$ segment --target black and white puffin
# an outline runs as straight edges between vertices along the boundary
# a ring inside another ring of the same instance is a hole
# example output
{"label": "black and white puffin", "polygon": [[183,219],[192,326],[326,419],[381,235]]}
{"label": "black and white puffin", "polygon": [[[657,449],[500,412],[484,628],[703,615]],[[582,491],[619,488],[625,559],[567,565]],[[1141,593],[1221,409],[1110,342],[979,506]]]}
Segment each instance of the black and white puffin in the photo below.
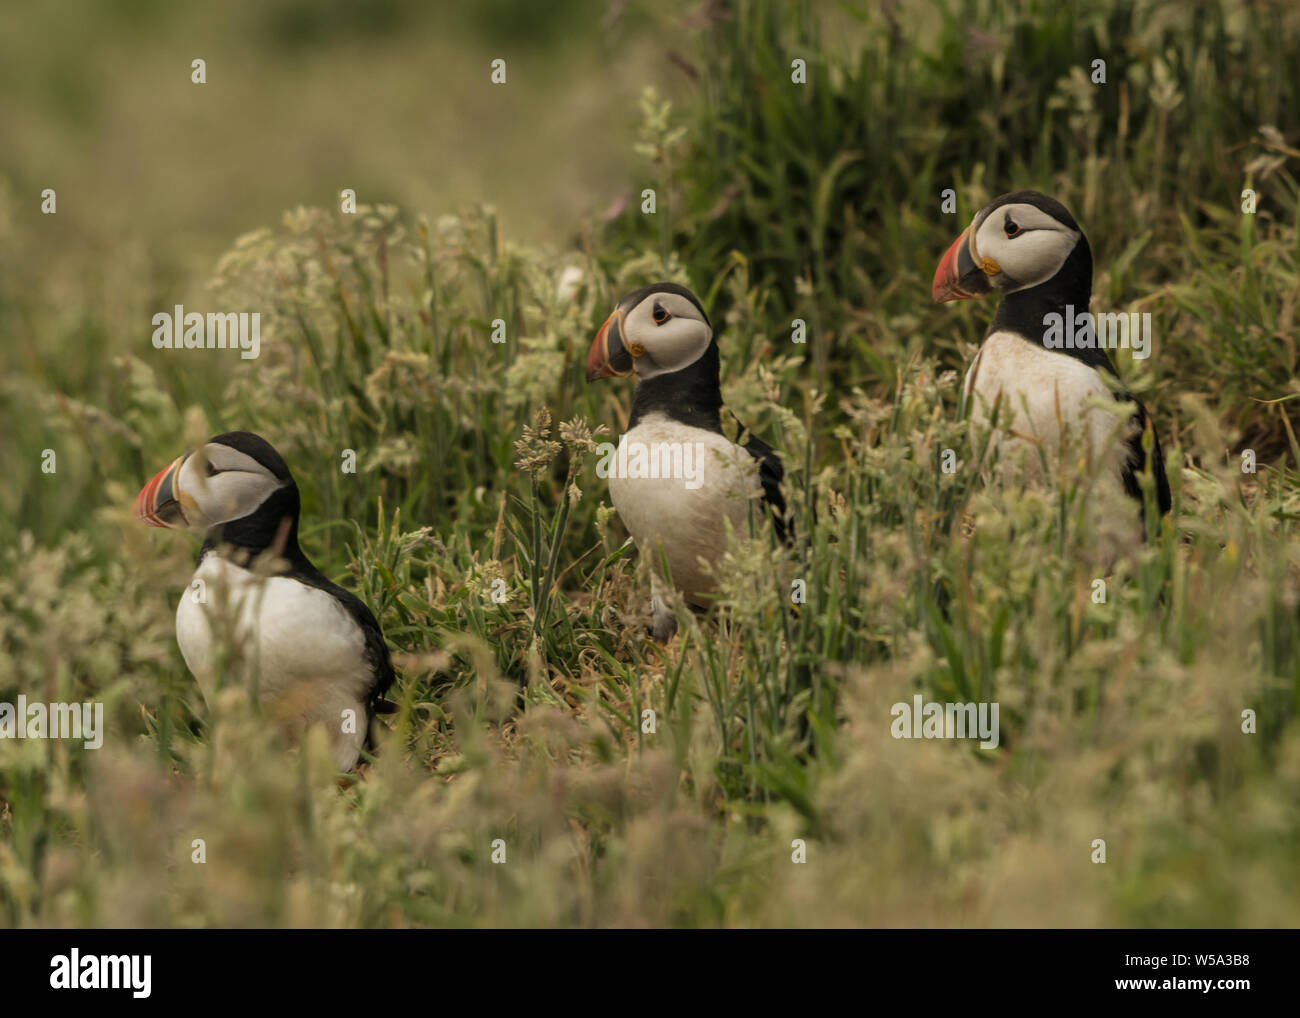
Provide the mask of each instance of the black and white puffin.
{"label": "black and white puffin", "polygon": [[[641,553],[651,559],[653,636],[662,643],[676,632],[677,622],[665,599],[666,579],[662,574],[661,549],[672,584],[695,610],[708,608],[716,582],[703,563],[716,564],[727,548],[727,522],[738,536],[747,534],[751,508],[757,500],[759,512],[770,517],[778,538],[785,541],[790,528],[781,487],[784,469],[774,449],[747,431],[724,405],[720,385],[720,355],[710,322],[698,298],[686,286],[660,281],[625,295],[598,331],[586,362],[586,380],[636,375],[638,381],[627,431],[621,438],[609,477],[610,498]],[[695,476],[672,476],[686,471],[657,469],[655,464],[667,464],[680,451],[682,463],[696,466]]]}
{"label": "black and white puffin", "polygon": [[216,435],[199,449],[181,456],[145,484],[134,504],[135,517],[155,527],[185,527],[205,535],[193,580],[177,608],[177,637],[183,658],[209,701],[218,687],[218,647],[212,633],[230,627],[243,659],[238,663],[247,676],[256,676],[261,702],[295,734],[317,721],[327,728],[340,770],[351,771],[367,741],[373,714],[395,677],[387,647],[376,618],[358,597],[328,580],[309,560],[298,544],[300,493],[284,460],[266,440],[247,431]]}
{"label": "black and white puffin", "polygon": [[[1004,194],[982,208],[941,259],[933,279],[932,298],[937,302],[981,296],[996,290],[1002,295],[996,313],[965,379],[964,393],[970,408],[973,440],[980,446],[1000,396],[995,443],[1003,463],[1032,468],[1042,447],[1051,457],[1059,453],[1063,426],[1083,438],[1090,462],[1106,464],[1103,474],[1118,481],[1127,495],[1142,502],[1138,476],[1147,467],[1142,434],[1152,427],[1151,467],[1159,513],[1169,512],[1171,500],[1161,447],[1143,403],[1118,385],[1118,376],[1104,349],[1097,345],[1058,349],[1047,340],[1051,314],[1058,323],[1089,310],[1093,265],[1089,243],[1071,213],[1056,199],[1031,189]],[[1126,423],[1097,403],[1131,402],[1134,408]]]}

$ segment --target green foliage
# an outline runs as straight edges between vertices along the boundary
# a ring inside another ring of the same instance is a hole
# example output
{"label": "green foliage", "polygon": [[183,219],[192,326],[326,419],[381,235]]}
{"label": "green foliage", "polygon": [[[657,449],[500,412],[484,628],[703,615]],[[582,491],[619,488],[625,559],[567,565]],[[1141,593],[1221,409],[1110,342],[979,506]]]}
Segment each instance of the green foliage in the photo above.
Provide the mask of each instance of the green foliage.
{"label": "green foliage", "polygon": [[[16,925],[1293,925],[1300,864],[1300,465],[1294,311],[1300,284],[1295,141],[1266,128],[1295,106],[1300,43],[1289,7],[1245,5],[968,3],[957,5],[706,5],[684,62],[700,76],[685,98],[647,92],[622,141],[643,159],[660,208],[584,225],[577,250],[514,244],[490,207],[432,220],[381,204],[347,215],[304,208],[235,241],[212,275],[213,301],[263,311],[262,357],[202,372],[188,356],[142,356],[139,329],[152,296],[138,260],[125,256],[72,294],[27,275],[14,243],[0,245],[0,325],[30,324],[50,338],[3,379],[4,471],[31,481],[0,491],[0,699],[103,700],[110,734],[100,751],[56,741],[0,742],[0,922]],[[987,483],[959,407],[960,373],[992,307],[931,308],[928,279],[941,252],[984,199],[1019,186],[1053,191],[1077,211],[1097,255],[1096,302],[1157,314],[1155,357],[1117,366],[1152,409],[1169,464],[1175,511],[1142,543],[1113,541],[1136,524],[1131,503],[1111,508],[1070,463],[1051,489],[1021,491]],[[400,673],[373,761],[339,788],[320,732],[290,748],[240,688],[203,703],[174,646],[173,609],[191,573],[190,545],[129,519],[130,496],[153,471],[211,433],[236,428],[261,432],[286,456],[303,494],[303,545],[325,572],[358,592],[380,619]],[[594,452],[627,423],[629,387],[582,383],[586,345],[620,293],[659,277],[692,284],[719,328],[726,402],[783,455],[797,541],[784,549],[759,525],[735,535],[720,570],[720,604],[665,647],[648,641],[648,572],[609,506]],[[998,701],[1001,745],[894,739],[891,706],[919,694],[929,701]],[[329,28],[280,4],[283,46]],[[1093,86],[1085,70],[1099,52],[1108,58],[1108,85]],[[47,446],[60,455],[54,480],[33,470]],[[792,318],[808,321],[810,347],[789,344]],[[1242,188],[1259,190],[1258,215],[1240,213]],[[958,192],[959,216],[938,212],[944,187]],[[808,60],[808,84],[790,83],[793,58]],[[1106,866],[1089,863],[1094,838],[1109,843]],[[808,864],[791,863],[793,839],[807,840]],[[1258,473],[1241,473],[1243,449],[1256,451]],[[27,236],[1,213],[4,240]]]}
{"label": "green foliage", "polygon": [[[741,253],[766,301],[769,322],[804,317],[812,332],[805,383],[826,390],[833,380],[890,387],[898,360],[937,348],[953,368],[967,360],[952,335],[958,321],[961,341],[977,342],[986,316],[925,306],[935,259],[984,202],[1005,191],[1033,187],[1060,197],[1083,222],[1096,255],[1098,307],[1155,311],[1160,365],[1216,364],[1215,401],[1232,418],[1257,417],[1251,398],[1275,398],[1296,367],[1282,350],[1290,321],[1297,215],[1293,155],[1275,128],[1300,98],[1300,79],[1281,70],[1300,60],[1300,13],[1291,7],[1234,2],[1111,4],[968,1],[946,5],[846,5],[829,15],[808,4],[737,3],[729,15],[703,19],[698,102],[677,119],[656,115],[661,207],[671,210],[672,242],[692,279],[711,293]],[[1224,300],[1207,291],[1189,263],[1205,246],[1239,236],[1241,249],[1220,251],[1237,268],[1217,280]],[[1240,192],[1247,186],[1260,191],[1260,215],[1242,218]],[[1219,358],[1237,336],[1249,343],[1250,368],[1231,349],[1230,372]],[[1264,350],[1234,317],[1243,312],[1265,328]],[[940,215],[941,191],[954,189],[958,215]],[[792,83],[791,61],[807,62],[807,84]],[[1234,318],[1231,328],[1207,329],[1216,309]],[[1093,84],[1092,61],[1106,58],[1106,84]],[[642,226],[627,214],[646,241],[669,243]],[[1165,284],[1188,296],[1165,303]],[[692,125],[687,138],[672,134],[677,122]],[[1140,254],[1144,272],[1130,271]]]}

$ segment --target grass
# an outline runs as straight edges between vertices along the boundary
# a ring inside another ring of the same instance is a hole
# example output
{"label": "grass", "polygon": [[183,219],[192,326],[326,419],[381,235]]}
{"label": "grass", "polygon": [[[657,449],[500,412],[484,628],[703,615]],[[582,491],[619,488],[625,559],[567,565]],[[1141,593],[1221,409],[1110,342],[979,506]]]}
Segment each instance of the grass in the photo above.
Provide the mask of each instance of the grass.
{"label": "grass", "polygon": [[[203,300],[263,310],[262,357],[203,370],[139,343],[153,295],[139,258],[99,258],[94,276],[43,281],[14,252],[38,237],[22,214],[0,216],[15,244],[0,244],[0,326],[19,339],[18,369],[3,378],[6,474],[29,480],[0,492],[0,699],[102,700],[111,735],[97,752],[59,741],[0,742],[0,921],[12,925],[1295,926],[1300,853],[1300,458],[1294,311],[1300,288],[1296,137],[1284,134],[1300,52],[1297,16],[1285,5],[968,3],[888,8],[734,5],[729,15],[629,14],[670,40],[691,84],[647,93],[622,126],[634,167],[626,193],[656,188],[659,214],[592,215],[573,242],[521,243],[491,206],[441,216],[375,203],[353,216],[307,207],[230,242]],[[1169,463],[1175,510],[1148,544],[1113,564],[1099,556],[1086,479],[1067,470],[1055,490],[1003,491],[980,482],[959,405],[959,378],[993,306],[932,307],[928,282],[938,257],[984,199],[1018,186],[1051,190],[1080,216],[1096,256],[1095,304],[1155,315],[1156,355],[1117,366],[1152,411]],[[137,486],[186,447],[230,427],[259,431],[286,456],[304,496],[303,540],[314,560],[372,606],[395,653],[397,705],[365,777],[338,788],[323,739],[289,750],[239,689],[204,705],[174,646],[173,609],[192,572],[192,546],[128,518]],[[738,535],[723,566],[721,608],[662,648],[645,639],[649,578],[594,473],[596,430],[621,431],[631,402],[628,387],[582,383],[585,346],[620,294],[654,277],[690,283],[721,330],[725,397],[747,423],[782,452],[800,542],[787,551],[760,530]],[[890,706],[918,694],[935,701],[997,700],[1002,745],[893,739]],[[1081,72],[1099,52],[1109,61],[1104,88]],[[808,60],[808,85],[789,82],[793,56]],[[47,447],[59,455],[53,477],[34,468]],[[809,344],[790,343],[792,319],[808,322]],[[939,211],[943,188],[956,189],[958,215]],[[1245,187],[1261,196],[1257,214],[1240,212]],[[939,469],[945,449],[957,450],[962,470]],[[808,600],[788,610],[798,580]]]}

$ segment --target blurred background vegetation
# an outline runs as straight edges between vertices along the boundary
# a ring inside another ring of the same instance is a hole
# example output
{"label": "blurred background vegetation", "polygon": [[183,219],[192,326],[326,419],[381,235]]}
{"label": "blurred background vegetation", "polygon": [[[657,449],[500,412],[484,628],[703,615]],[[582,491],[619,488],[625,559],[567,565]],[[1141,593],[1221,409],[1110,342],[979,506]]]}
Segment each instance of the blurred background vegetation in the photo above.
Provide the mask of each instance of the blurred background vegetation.
{"label": "blurred background vegetation", "polygon": [[[1300,919],[1300,664],[1296,308],[1300,287],[1297,189],[1300,10],[1283,2],[617,3],[426,5],[272,2],[222,5],[122,2],[0,11],[0,427],[0,556],[0,699],[104,700],[113,725],[106,748],[0,741],[0,921],[14,924],[1295,925]],[[967,448],[955,382],[993,311],[990,303],[932,307],[928,287],[938,256],[986,199],[1023,186],[1052,192],[1076,212],[1094,249],[1096,307],[1153,313],[1155,356],[1116,364],[1153,413],[1171,466],[1177,510],[1160,538],[1107,572],[1080,507],[1087,480],[1065,477],[1057,492],[995,492],[936,470],[940,450]],[[367,778],[338,793],[320,745],[287,752],[238,691],[204,706],[174,647],[173,609],[192,567],[192,545],[129,520],[129,499],[152,472],[207,435],[233,427],[259,431],[284,453],[303,491],[307,551],[374,607],[400,660],[399,711]],[[591,336],[621,292],[660,277],[689,283],[722,329],[725,393],[742,418],[782,451],[806,543],[791,554],[750,539],[729,560],[725,610],[661,650],[643,639],[647,581],[593,472],[588,429],[625,423],[631,391],[583,384],[580,364]],[[889,705],[913,695],[1002,702],[1002,748],[892,740]],[[262,357],[153,350],[150,316],[173,306],[263,312]],[[806,580],[811,603],[794,618],[783,609],[792,577]],[[341,188],[355,188],[362,213],[338,213]],[[809,322],[808,346],[789,343],[792,318]],[[793,838],[809,839],[809,864],[790,863]],[[511,863],[490,864],[492,839],[508,841]],[[58,215],[39,213],[45,187],[58,190]],[[657,215],[639,212],[644,187],[657,189]],[[190,84],[192,59],[207,61],[207,85]],[[1105,867],[1089,862],[1096,837],[1110,846]],[[347,448],[358,451],[359,474],[338,471]],[[503,606],[486,596],[496,577],[511,591]],[[1240,732],[1245,708],[1258,711],[1258,734]],[[40,473],[42,450],[57,451],[57,474]],[[1242,214],[1242,189],[1258,192],[1258,213]],[[507,60],[507,84],[489,82],[495,58]],[[1105,572],[1109,603],[1088,596]]]}

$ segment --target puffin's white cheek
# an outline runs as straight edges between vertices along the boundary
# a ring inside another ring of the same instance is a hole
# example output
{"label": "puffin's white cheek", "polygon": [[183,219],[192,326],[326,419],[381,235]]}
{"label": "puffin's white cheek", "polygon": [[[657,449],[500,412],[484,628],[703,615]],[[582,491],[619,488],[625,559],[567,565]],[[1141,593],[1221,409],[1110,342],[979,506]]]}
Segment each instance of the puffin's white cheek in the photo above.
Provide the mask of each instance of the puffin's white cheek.
{"label": "puffin's white cheek", "polygon": [[646,348],[654,370],[666,372],[679,370],[686,367],[699,358],[707,347],[710,336],[708,329],[688,320],[680,320],[660,329],[653,345]]}
{"label": "puffin's white cheek", "polygon": [[205,478],[180,492],[178,498],[188,524],[192,529],[205,530],[248,514],[259,500],[250,493],[258,485],[249,483],[242,475],[230,473]]}
{"label": "puffin's white cheek", "polygon": [[1033,285],[1051,278],[1060,270],[1074,246],[1075,239],[1055,231],[1036,230],[1013,240],[1007,241],[1000,245],[998,262],[1003,272],[1022,286]]}

